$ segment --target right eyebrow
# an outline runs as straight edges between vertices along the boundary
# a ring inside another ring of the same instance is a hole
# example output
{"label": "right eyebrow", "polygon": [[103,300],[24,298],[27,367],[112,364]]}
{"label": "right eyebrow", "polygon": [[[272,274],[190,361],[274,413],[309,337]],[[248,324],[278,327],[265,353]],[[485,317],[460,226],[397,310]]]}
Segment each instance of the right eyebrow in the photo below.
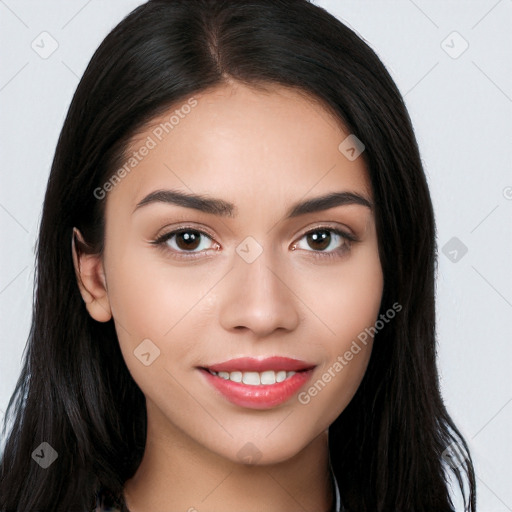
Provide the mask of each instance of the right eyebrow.
{"label": "right eyebrow", "polygon": [[140,208],[146,205],[157,202],[161,202],[198,210],[205,213],[226,217],[233,217],[236,210],[235,205],[219,198],[211,198],[200,195],[186,193],[176,190],[157,190],[150,193],[137,203],[134,212]]}

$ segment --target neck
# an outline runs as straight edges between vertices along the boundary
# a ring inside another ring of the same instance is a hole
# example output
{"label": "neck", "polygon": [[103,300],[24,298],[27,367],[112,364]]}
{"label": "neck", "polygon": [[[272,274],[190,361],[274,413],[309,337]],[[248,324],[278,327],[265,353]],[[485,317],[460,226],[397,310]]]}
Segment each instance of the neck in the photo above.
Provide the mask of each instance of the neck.
{"label": "neck", "polygon": [[257,511],[276,512],[295,512],[299,510],[315,510],[329,512],[334,508],[334,489],[331,483],[327,431],[321,433],[299,452],[287,460],[267,465],[249,465],[227,459],[200,445],[180,430],[169,425],[168,421],[155,421],[158,415],[153,404],[147,401],[148,413],[148,424],[146,444],[143,459],[134,476],[126,482],[124,490],[125,501],[130,512],[142,512],[148,510],[171,510],[221,512]]}

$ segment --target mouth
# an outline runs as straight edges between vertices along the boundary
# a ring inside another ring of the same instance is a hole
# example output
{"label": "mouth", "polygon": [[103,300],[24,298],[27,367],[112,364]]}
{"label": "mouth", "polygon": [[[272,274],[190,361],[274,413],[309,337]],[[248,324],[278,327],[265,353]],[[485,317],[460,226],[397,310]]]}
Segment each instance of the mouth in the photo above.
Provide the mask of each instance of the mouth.
{"label": "mouth", "polygon": [[206,378],[207,382],[213,386],[224,398],[238,406],[255,409],[267,409],[283,403],[290,399],[310,378],[316,365],[295,359],[283,357],[272,357],[263,359],[241,358],[207,366],[198,367]]}

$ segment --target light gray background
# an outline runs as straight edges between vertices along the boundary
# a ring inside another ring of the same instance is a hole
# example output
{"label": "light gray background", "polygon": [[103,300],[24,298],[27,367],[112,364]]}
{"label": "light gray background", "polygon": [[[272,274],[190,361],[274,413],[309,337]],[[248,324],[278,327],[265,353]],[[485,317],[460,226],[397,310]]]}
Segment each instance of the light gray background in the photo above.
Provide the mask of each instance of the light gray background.
{"label": "light gray background", "polygon": [[[318,0],[314,3],[325,8],[355,30],[380,56],[403,93],[416,131],[435,206],[440,254],[437,291],[439,363],[445,400],[450,413],[470,444],[476,465],[480,512],[512,512],[512,376],[512,273],[511,269],[512,253],[512,61],[511,54],[512,0],[450,1],[405,0],[395,1]],[[0,223],[1,235],[0,306],[2,313],[0,323],[0,420],[4,413],[21,367],[21,360],[30,325],[34,271],[34,251],[44,193],[55,146],[71,97],[91,56],[106,34],[132,9],[143,2],[136,0],[45,0],[0,0],[0,152]],[[40,53],[51,49],[52,38],[59,44],[54,53],[43,59],[32,47],[32,43]],[[452,245],[442,250],[452,237]],[[463,255],[461,243],[468,249]]]}

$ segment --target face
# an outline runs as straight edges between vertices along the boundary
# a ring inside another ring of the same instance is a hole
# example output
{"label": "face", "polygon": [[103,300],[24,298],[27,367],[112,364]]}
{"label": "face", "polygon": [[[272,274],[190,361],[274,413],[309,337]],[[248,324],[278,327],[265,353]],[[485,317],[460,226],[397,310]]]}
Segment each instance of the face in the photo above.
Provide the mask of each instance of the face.
{"label": "face", "polygon": [[[261,464],[281,461],[292,457],[328,428],[351,400],[365,372],[372,347],[370,337],[362,344],[357,337],[377,320],[384,281],[378,254],[371,188],[363,159],[338,148],[349,133],[313,100],[289,89],[276,87],[266,94],[238,84],[216,88],[174,107],[132,139],[125,166],[116,185],[106,185],[106,238],[104,254],[98,259],[82,260],[82,291],[91,315],[100,321],[114,319],[120,346],[130,373],[146,397],[149,423],[161,436],[186,438],[191,444],[236,462],[248,455]],[[201,197],[194,202],[165,192],[155,196],[155,190]],[[328,194],[332,200],[297,206]]]}

